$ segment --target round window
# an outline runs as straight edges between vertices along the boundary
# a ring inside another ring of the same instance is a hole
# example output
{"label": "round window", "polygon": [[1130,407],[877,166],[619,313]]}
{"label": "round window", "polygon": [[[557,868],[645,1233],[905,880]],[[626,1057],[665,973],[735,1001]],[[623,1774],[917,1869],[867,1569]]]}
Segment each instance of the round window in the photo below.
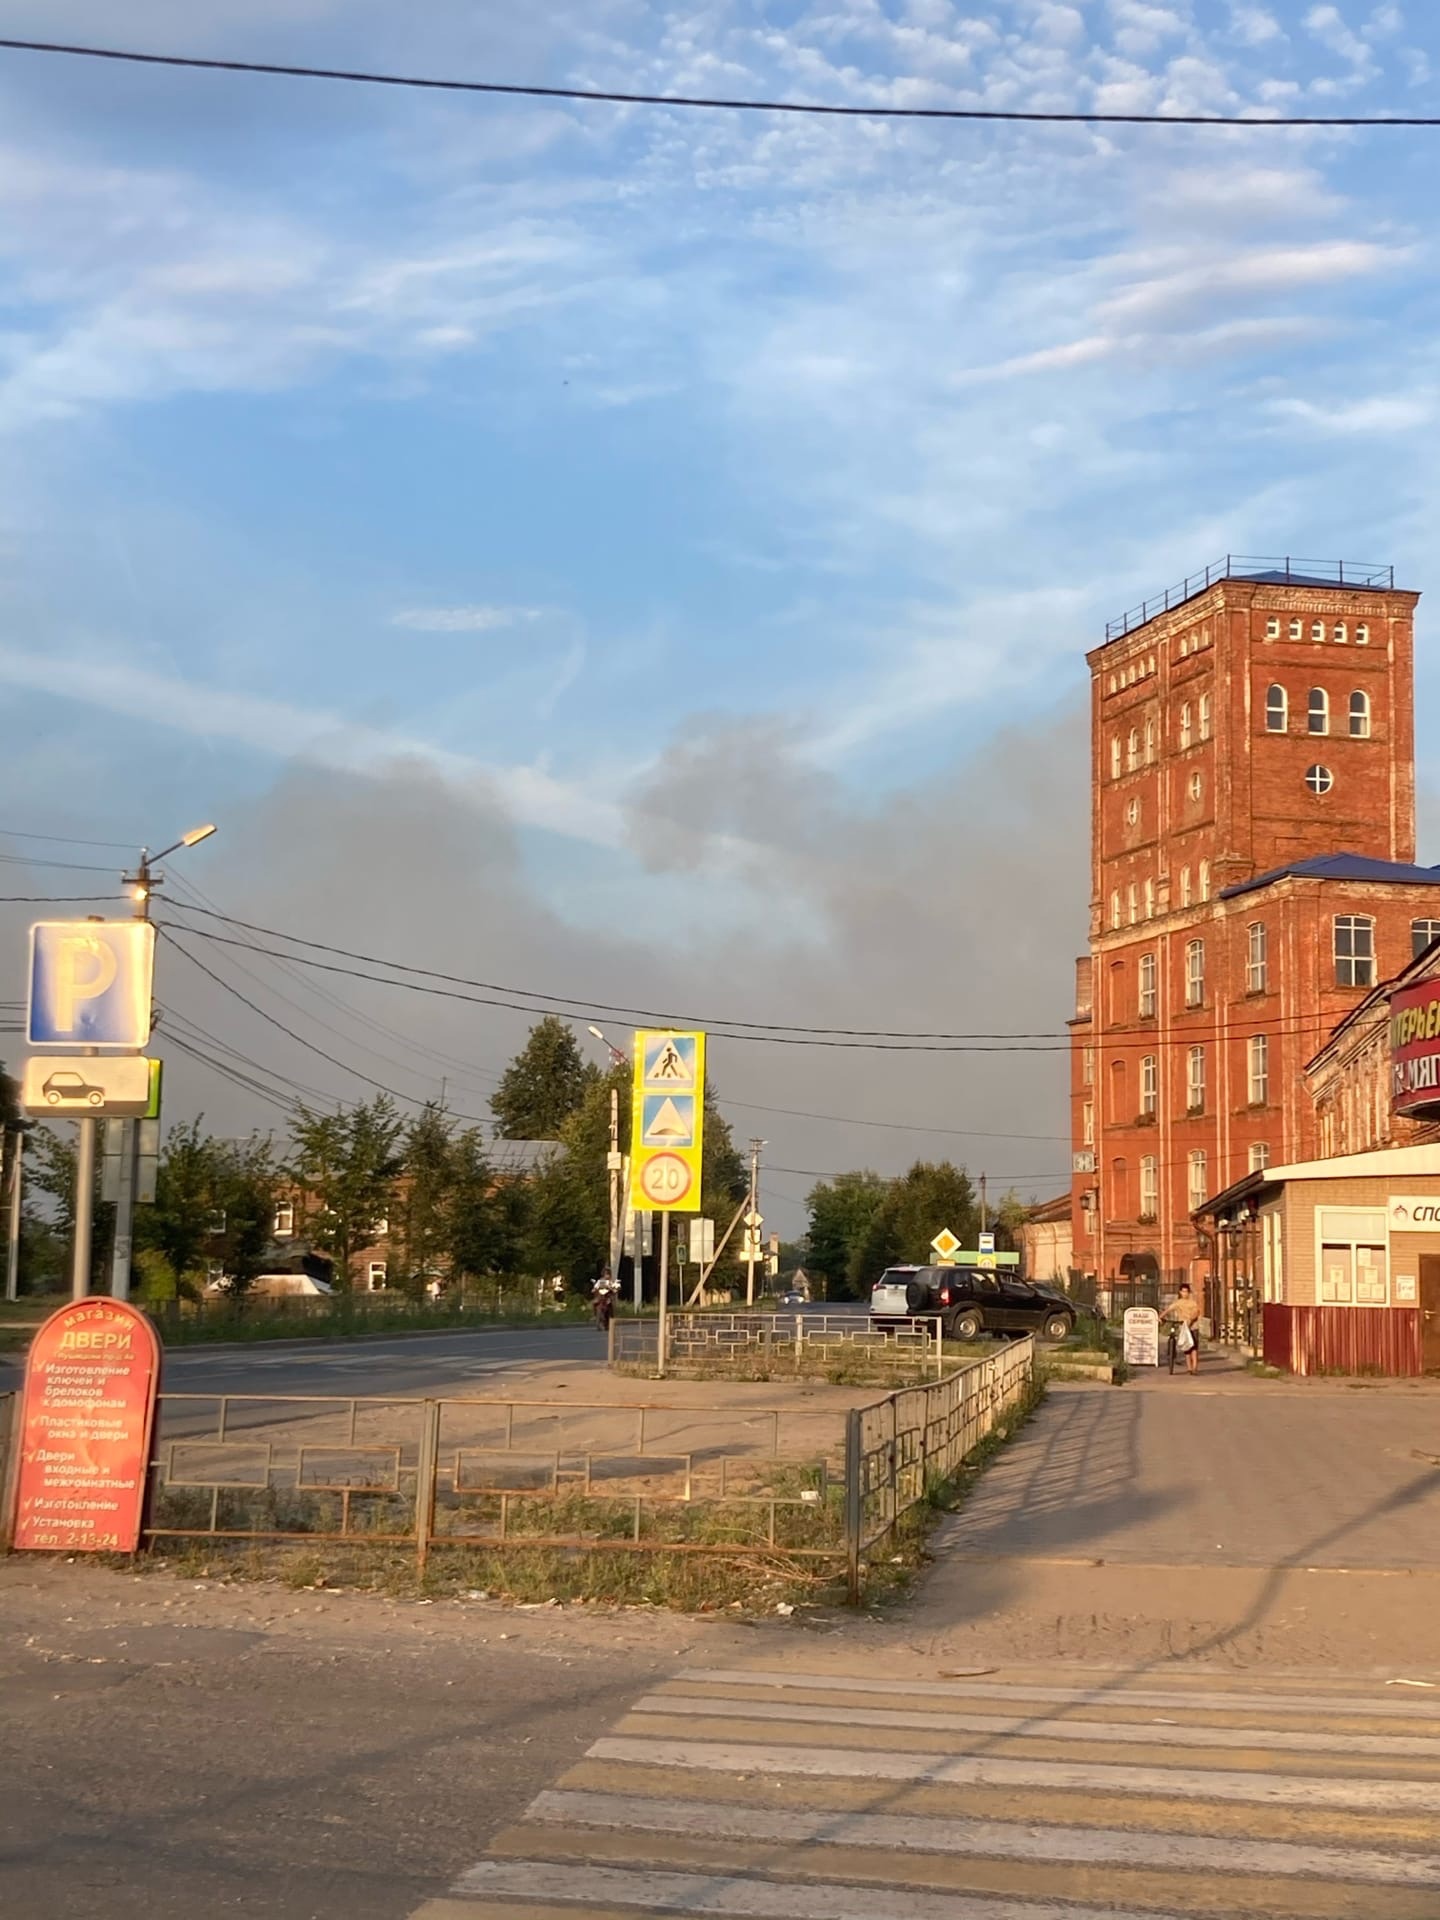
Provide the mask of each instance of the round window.
{"label": "round window", "polygon": [[1316,794],[1328,793],[1333,786],[1333,775],[1330,768],[1317,764],[1308,768],[1305,777],[1305,782],[1310,791]]}
{"label": "round window", "polygon": [[1131,798],[1126,807],[1126,820],[1128,824],[1133,825],[1137,824],[1139,817],[1139,803],[1137,798]]}
{"label": "round window", "polygon": [[1200,800],[1203,790],[1203,779],[1201,773],[1197,772],[1191,776],[1189,783],[1189,795],[1192,800]]}

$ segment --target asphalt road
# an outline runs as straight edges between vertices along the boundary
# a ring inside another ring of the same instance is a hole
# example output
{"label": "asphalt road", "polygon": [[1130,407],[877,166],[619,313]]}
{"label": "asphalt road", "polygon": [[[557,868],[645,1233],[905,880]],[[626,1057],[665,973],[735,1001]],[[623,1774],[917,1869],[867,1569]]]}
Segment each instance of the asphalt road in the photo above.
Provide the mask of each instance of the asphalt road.
{"label": "asphalt road", "polygon": [[475,1859],[491,1832],[575,1759],[634,1698],[711,1628],[642,1613],[586,1618],[467,1602],[403,1603],[260,1586],[236,1587],[29,1561],[0,1565],[0,1688],[6,1726],[4,1791],[0,1796],[0,1868],[4,1910],[26,1920],[189,1920],[226,1913],[273,1920],[401,1920]]}

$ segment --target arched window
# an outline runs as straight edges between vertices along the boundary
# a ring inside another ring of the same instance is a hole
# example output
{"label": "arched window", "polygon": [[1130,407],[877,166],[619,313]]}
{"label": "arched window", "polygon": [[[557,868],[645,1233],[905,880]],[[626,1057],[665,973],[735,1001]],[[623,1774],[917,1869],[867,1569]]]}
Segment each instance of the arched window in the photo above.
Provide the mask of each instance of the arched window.
{"label": "arched window", "polygon": [[1186,983],[1185,1006],[1190,1007],[1201,1006],[1204,1001],[1205,963],[1204,942],[1197,939],[1187,943],[1185,952],[1186,962]]}
{"label": "arched window", "polygon": [[1179,744],[1182,749],[1191,746],[1192,730],[1192,709],[1189,702],[1184,702],[1180,708],[1179,725]]}
{"label": "arched window", "polygon": [[1136,883],[1132,882],[1128,884],[1127,896],[1128,922],[1131,926],[1137,924],[1139,916],[1138,899],[1138,892]]}
{"label": "arched window", "polygon": [[1371,730],[1371,709],[1369,695],[1363,691],[1355,691],[1350,695],[1349,710],[1349,730],[1351,737],[1369,738]]}
{"label": "arched window", "polygon": [[1308,732],[1313,735],[1324,735],[1329,733],[1329,704],[1328,695],[1324,689],[1311,688],[1308,698]]}
{"label": "arched window", "polygon": [[1311,624],[1310,637],[1312,642],[1323,642],[1325,638],[1325,622],[1317,620]]}
{"label": "arched window", "polygon": [[1370,641],[1370,628],[1368,623],[1357,623],[1355,634],[1355,641],[1357,645],[1368,645]]}
{"label": "arched window", "polygon": [[1147,765],[1153,764],[1156,758],[1156,723],[1154,718],[1150,717],[1145,721],[1144,736],[1144,760]]}
{"label": "arched window", "polygon": [[1206,693],[1200,696],[1199,703],[1199,737],[1202,742],[1210,739],[1211,729],[1211,716],[1212,704],[1210,695]]}
{"label": "arched window", "polygon": [[1182,908],[1190,907],[1191,901],[1191,869],[1186,866],[1181,869],[1179,890],[1180,896],[1180,904]]}
{"label": "arched window", "polygon": [[1303,622],[1298,618],[1292,618],[1289,623],[1288,636],[1292,641],[1300,641],[1303,637]]}
{"label": "arched window", "polygon": [[1118,891],[1113,891],[1110,900],[1110,925],[1112,930],[1118,930],[1121,925],[1121,897]]}
{"label": "arched window", "polygon": [[1138,1011],[1141,1018],[1154,1018],[1156,1014],[1156,956],[1151,952],[1140,957],[1138,971]]}
{"label": "arched window", "polygon": [[1345,644],[1348,639],[1348,628],[1345,622],[1341,621],[1335,623],[1332,629],[1332,639],[1334,643]]}
{"label": "arched window", "polygon": [[1138,729],[1131,728],[1128,739],[1127,762],[1128,770],[1134,771],[1139,764],[1140,748],[1140,738]]}
{"label": "arched window", "polygon": [[1110,743],[1110,762],[1111,778],[1118,778],[1122,770],[1122,750],[1119,736],[1114,736]]}
{"label": "arched window", "polygon": [[1144,916],[1147,920],[1155,918],[1155,884],[1153,878],[1147,878],[1144,883]]}
{"label": "arched window", "polygon": [[1202,902],[1210,899],[1210,868],[1208,860],[1202,860],[1199,864],[1199,897]]}
{"label": "arched window", "polygon": [[1272,684],[1268,689],[1266,699],[1266,730],[1275,733],[1285,733],[1288,725],[1288,699],[1284,687],[1278,684]]}

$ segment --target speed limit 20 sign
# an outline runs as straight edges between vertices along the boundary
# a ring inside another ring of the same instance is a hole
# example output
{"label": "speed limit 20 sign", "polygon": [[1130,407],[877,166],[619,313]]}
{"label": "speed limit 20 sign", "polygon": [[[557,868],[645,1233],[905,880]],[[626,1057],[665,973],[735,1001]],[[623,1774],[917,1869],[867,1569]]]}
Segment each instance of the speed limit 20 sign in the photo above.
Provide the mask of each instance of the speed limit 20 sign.
{"label": "speed limit 20 sign", "polygon": [[638,1204],[656,1211],[699,1211],[700,1204],[704,1095],[705,1033],[696,1031],[684,1032],[643,1030],[636,1032],[632,1112],[631,1149],[634,1187]]}

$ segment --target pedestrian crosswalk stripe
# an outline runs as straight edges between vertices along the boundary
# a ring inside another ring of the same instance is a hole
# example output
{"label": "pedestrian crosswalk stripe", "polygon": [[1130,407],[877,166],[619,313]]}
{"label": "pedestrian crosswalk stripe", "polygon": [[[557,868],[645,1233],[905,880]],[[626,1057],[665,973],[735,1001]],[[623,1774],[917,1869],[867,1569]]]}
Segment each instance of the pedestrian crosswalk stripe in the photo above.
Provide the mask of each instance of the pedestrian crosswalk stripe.
{"label": "pedestrian crosswalk stripe", "polygon": [[1357,1754],[1437,1759],[1436,1741],[1424,1737],[1299,1731],[1266,1731],[1262,1741],[1254,1728],[1171,1726],[1157,1727],[1105,1721],[1049,1719],[1014,1715],[814,1706],[802,1703],[649,1695],[631,1710],[635,1714],[764,1720],[858,1728],[883,1728],[1095,1742],[1102,1744],[1251,1749],[1261,1744],[1269,1751]]}
{"label": "pedestrian crosswalk stripe", "polygon": [[793,1667],[784,1673],[691,1669],[651,1690],[491,1844],[487,1856],[411,1920],[632,1920],[641,1913],[707,1920],[1326,1920],[1440,1920],[1440,1724],[1371,1688],[1276,1683],[1250,1697],[1180,1672],[1156,1686],[1117,1673],[1066,1686],[875,1678]]}
{"label": "pedestrian crosswalk stripe", "polygon": [[833,1774],[891,1779],[1103,1790],[1125,1794],[1162,1792],[1184,1798],[1254,1801],[1258,1803],[1431,1811],[1437,1804],[1437,1787],[1431,1780],[1352,1780],[1335,1776],[1288,1776],[1239,1772],[1176,1770],[1159,1782],[1153,1769],[1095,1762],[1011,1761],[998,1757],[916,1751],[886,1751],[640,1739],[622,1736],[601,1738],[590,1750],[593,1757],[713,1771],[786,1773],[799,1777]]}
{"label": "pedestrian crosswalk stripe", "polygon": [[1122,1707],[1239,1712],[1253,1719],[1265,1714],[1362,1715],[1379,1719],[1440,1719],[1440,1698],[1433,1703],[1410,1696],[1332,1695],[1309,1683],[1296,1692],[1216,1693],[1209,1688],[1153,1690],[1117,1684],[1118,1676],[1097,1677],[1091,1686],[1060,1687],[1022,1683],[998,1683],[984,1679],[876,1678],[793,1668],[782,1672],[765,1669],[681,1669],[671,1684],[676,1686],[705,1684],[759,1690],[876,1694],[892,1698],[914,1692],[932,1700],[981,1699],[1062,1705],[1103,1703]]}
{"label": "pedestrian crosswalk stripe", "polygon": [[[1155,1867],[1158,1849],[1151,1834],[1113,1829],[1078,1829],[1046,1824],[987,1821],[956,1813],[944,1818],[806,1810],[781,1811],[649,1798],[617,1793],[553,1790],[540,1794],[529,1811],[530,1820],[631,1829],[677,1835],[882,1848],[903,1852],[938,1852],[1042,1861]],[[1230,1838],[1221,1848],[1210,1836],[1168,1835],[1163,1845],[1163,1865],[1172,1869],[1282,1876],[1330,1876],[1352,1882],[1440,1888],[1440,1854],[1415,1854]]]}
{"label": "pedestrian crosswalk stripe", "polygon": [[[574,1868],[538,1860],[486,1861],[463,1875],[456,1892],[582,1903],[597,1901],[623,1908],[728,1917],[732,1920],[878,1920],[874,1886],[833,1884],[820,1886],[757,1880],[749,1877],[589,1866]],[[1097,1908],[1073,1903],[906,1891],[886,1900],[886,1920],[1097,1920]],[[1183,1920],[1179,1914],[1105,1908],[1105,1920]]]}

